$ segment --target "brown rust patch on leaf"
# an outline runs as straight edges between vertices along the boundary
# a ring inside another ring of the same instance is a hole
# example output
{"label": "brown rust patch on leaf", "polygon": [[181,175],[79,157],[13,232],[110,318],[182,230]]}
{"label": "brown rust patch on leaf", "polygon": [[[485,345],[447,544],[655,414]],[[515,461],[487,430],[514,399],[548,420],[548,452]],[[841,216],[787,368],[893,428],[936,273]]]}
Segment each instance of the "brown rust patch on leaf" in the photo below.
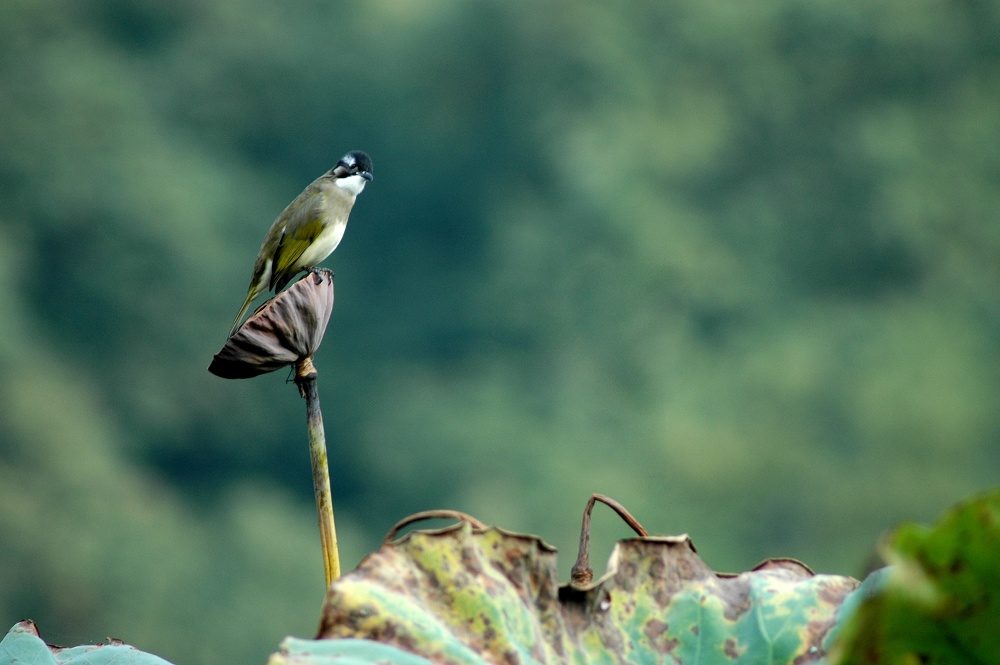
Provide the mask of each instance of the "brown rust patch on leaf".
{"label": "brown rust patch on leaf", "polygon": [[670,627],[667,623],[657,619],[652,619],[646,622],[643,632],[653,649],[662,654],[667,654],[671,653],[676,649],[680,642],[678,638],[670,637],[667,633]]}
{"label": "brown rust patch on leaf", "polygon": [[734,661],[740,658],[743,653],[744,653],[745,649],[740,647],[738,641],[734,638],[730,638],[725,641],[723,651],[726,657]]}

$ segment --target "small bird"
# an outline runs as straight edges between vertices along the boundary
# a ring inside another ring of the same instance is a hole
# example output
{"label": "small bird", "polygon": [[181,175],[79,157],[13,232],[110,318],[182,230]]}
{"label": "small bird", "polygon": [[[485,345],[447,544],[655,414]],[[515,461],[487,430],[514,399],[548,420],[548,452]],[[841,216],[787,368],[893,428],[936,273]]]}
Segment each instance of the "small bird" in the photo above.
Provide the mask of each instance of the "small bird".
{"label": "small bird", "polygon": [[371,159],[365,152],[351,151],[342,157],[335,167],[315,180],[286,207],[271,226],[263,242],[255,263],[246,299],[239,311],[229,334],[231,338],[239,326],[242,318],[252,301],[270,288],[277,294],[298,272],[310,270],[330,255],[339,244],[344,234],[349,216],[356,199],[367,183],[373,179]]}

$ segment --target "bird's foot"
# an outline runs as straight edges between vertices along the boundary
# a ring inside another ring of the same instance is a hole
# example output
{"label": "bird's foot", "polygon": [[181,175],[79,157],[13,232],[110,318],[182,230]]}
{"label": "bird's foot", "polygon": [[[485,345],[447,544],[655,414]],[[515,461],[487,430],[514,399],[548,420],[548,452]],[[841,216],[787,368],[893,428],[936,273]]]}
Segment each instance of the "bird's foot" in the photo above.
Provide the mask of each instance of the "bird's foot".
{"label": "bird's foot", "polygon": [[325,268],[314,266],[306,271],[311,274],[319,274],[324,276],[328,276],[330,279],[334,279],[334,274],[332,270]]}

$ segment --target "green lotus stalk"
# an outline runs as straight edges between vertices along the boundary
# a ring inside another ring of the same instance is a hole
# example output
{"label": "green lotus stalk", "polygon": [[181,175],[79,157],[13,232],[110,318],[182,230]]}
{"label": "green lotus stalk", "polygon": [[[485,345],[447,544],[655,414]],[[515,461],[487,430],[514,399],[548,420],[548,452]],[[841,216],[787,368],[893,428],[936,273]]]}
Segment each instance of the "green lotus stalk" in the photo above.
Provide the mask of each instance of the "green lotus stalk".
{"label": "green lotus stalk", "polygon": [[295,381],[301,394],[306,400],[307,424],[315,497],[319,522],[326,587],[341,576],[341,571],[335,526],[327,452],[323,422],[317,385],[317,372],[310,356],[297,363]]}

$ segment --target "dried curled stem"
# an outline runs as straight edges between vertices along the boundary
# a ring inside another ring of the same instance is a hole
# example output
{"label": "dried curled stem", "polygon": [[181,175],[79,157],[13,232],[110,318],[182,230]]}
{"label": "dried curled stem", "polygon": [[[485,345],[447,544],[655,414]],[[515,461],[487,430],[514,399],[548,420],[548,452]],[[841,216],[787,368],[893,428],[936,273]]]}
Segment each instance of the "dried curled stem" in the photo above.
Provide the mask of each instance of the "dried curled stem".
{"label": "dried curled stem", "polygon": [[452,519],[469,523],[474,529],[483,530],[487,528],[485,524],[479,520],[465,513],[455,510],[439,509],[418,512],[407,517],[395,524],[386,535],[383,540],[383,546],[391,543],[396,537],[399,531],[409,525],[421,521],[431,519]]}
{"label": "dried curled stem", "polygon": [[580,539],[578,558],[571,571],[571,584],[575,586],[585,586],[593,580],[593,571],[589,562],[590,530],[591,515],[595,502],[599,501],[612,508],[639,536],[644,537],[648,536],[648,532],[631,514],[626,508],[612,498],[596,493],[591,495],[584,510]]}

